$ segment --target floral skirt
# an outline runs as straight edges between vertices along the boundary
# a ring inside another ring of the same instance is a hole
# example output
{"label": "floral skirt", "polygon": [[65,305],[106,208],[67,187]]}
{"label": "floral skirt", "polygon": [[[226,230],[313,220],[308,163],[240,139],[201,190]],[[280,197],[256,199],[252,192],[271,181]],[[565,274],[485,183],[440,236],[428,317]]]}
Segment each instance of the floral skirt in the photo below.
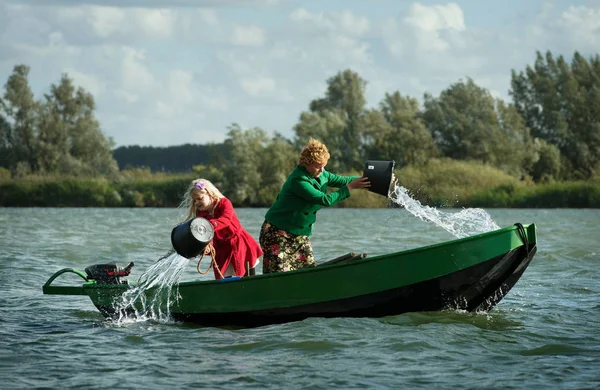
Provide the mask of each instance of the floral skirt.
{"label": "floral skirt", "polygon": [[259,240],[262,249],[264,253],[263,258],[263,274],[289,271],[307,267],[315,267],[316,263],[314,257],[312,246],[308,236],[291,234],[274,226],[265,220],[261,228]]}

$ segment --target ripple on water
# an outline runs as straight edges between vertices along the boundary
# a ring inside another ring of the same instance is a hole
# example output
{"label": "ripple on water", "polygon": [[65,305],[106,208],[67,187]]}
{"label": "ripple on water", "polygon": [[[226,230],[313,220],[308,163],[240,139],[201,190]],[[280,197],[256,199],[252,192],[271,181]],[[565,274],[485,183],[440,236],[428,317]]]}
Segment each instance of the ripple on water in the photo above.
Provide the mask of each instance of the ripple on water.
{"label": "ripple on water", "polygon": [[540,347],[535,348],[531,349],[527,349],[520,351],[520,354],[524,356],[556,355],[562,355],[566,356],[573,355],[586,355],[592,350],[580,348],[571,345],[565,344],[547,344]]}
{"label": "ripple on water", "polygon": [[490,330],[507,330],[523,326],[522,322],[510,319],[500,313],[492,312],[469,312],[454,310],[448,310],[439,312],[428,312],[408,313],[398,316],[390,317],[386,317],[380,320],[381,321],[388,324],[404,326],[419,326],[432,323],[449,324],[461,324],[470,325],[478,328]]}
{"label": "ripple on water", "polygon": [[[511,389],[534,388],[599,388],[600,352],[598,348],[600,271],[597,266],[599,210],[488,210],[503,227],[517,221],[534,222],[538,225],[539,250],[530,267],[509,294],[490,313],[468,313],[460,312],[412,313],[379,319],[359,318],[312,319],[292,323],[249,329],[221,329],[168,321],[147,320],[116,325],[103,319],[87,297],[42,296],[41,285],[57,270],[69,267],[81,269],[94,263],[135,261],[138,276],[168,250],[172,212],[162,209],[70,209],[26,210],[6,209],[0,211],[3,227],[0,231],[0,388],[137,388],[160,389],[176,386],[184,388],[493,388]],[[449,232],[414,217],[404,209],[357,210],[323,209],[312,240],[317,258],[333,258],[355,249],[374,254],[438,243],[454,238]],[[240,209],[239,217],[257,239],[265,210]],[[184,269],[185,278],[198,279],[194,263]],[[79,276],[65,277],[64,284],[81,283]],[[340,221],[348,221],[340,230]],[[145,236],[140,239],[140,226]]]}

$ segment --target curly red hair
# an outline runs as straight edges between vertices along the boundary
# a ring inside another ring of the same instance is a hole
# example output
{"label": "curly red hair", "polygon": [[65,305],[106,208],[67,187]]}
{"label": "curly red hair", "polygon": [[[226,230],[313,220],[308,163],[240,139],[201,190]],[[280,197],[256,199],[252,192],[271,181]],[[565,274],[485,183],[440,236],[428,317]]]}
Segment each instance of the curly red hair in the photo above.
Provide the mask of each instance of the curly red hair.
{"label": "curly red hair", "polygon": [[305,166],[305,167],[314,163],[322,164],[326,164],[330,158],[330,154],[326,146],[321,142],[311,137],[307,144],[303,149],[301,153],[299,158],[298,165]]}

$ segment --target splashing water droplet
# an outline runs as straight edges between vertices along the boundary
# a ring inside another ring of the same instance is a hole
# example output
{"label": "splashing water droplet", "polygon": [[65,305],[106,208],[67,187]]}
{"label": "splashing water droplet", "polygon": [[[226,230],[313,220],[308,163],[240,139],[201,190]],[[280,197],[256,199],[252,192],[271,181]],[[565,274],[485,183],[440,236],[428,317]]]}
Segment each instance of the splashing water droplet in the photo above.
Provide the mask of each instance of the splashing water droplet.
{"label": "splashing water droplet", "polygon": [[492,220],[490,215],[483,209],[475,208],[464,209],[457,213],[445,212],[440,211],[435,208],[421,204],[418,200],[413,199],[409,194],[407,189],[401,186],[395,185],[394,190],[390,192],[389,198],[395,203],[403,207],[408,212],[424,221],[433,223],[443,228],[457,238],[461,238],[494,230],[501,228]]}
{"label": "splashing water droplet", "polygon": [[178,285],[182,273],[189,260],[180,256],[176,252],[168,256],[161,259],[146,270],[140,277],[136,286],[126,291],[122,296],[120,301],[115,303],[115,308],[119,316],[114,321],[120,324],[141,321],[154,320],[161,322],[171,322],[170,308],[179,298],[178,290],[172,288]]}

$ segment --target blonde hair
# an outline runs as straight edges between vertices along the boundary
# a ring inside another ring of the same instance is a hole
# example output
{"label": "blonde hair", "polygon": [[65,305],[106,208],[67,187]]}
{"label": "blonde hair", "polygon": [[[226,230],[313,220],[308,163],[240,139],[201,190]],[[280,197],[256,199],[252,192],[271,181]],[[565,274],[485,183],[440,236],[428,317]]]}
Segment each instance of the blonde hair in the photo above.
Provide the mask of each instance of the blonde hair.
{"label": "blonde hair", "polygon": [[183,199],[179,207],[180,208],[187,211],[187,216],[184,221],[186,221],[196,216],[196,210],[194,202],[192,195],[196,193],[200,194],[205,193],[213,200],[213,203],[217,203],[221,199],[225,197],[209,180],[200,178],[192,181],[188,187],[183,197]]}
{"label": "blonde hair", "polygon": [[330,157],[327,147],[321,142],[311,137],[306,145],[301,152],[298,164],[305,167],[314,163],[326,164]]}

